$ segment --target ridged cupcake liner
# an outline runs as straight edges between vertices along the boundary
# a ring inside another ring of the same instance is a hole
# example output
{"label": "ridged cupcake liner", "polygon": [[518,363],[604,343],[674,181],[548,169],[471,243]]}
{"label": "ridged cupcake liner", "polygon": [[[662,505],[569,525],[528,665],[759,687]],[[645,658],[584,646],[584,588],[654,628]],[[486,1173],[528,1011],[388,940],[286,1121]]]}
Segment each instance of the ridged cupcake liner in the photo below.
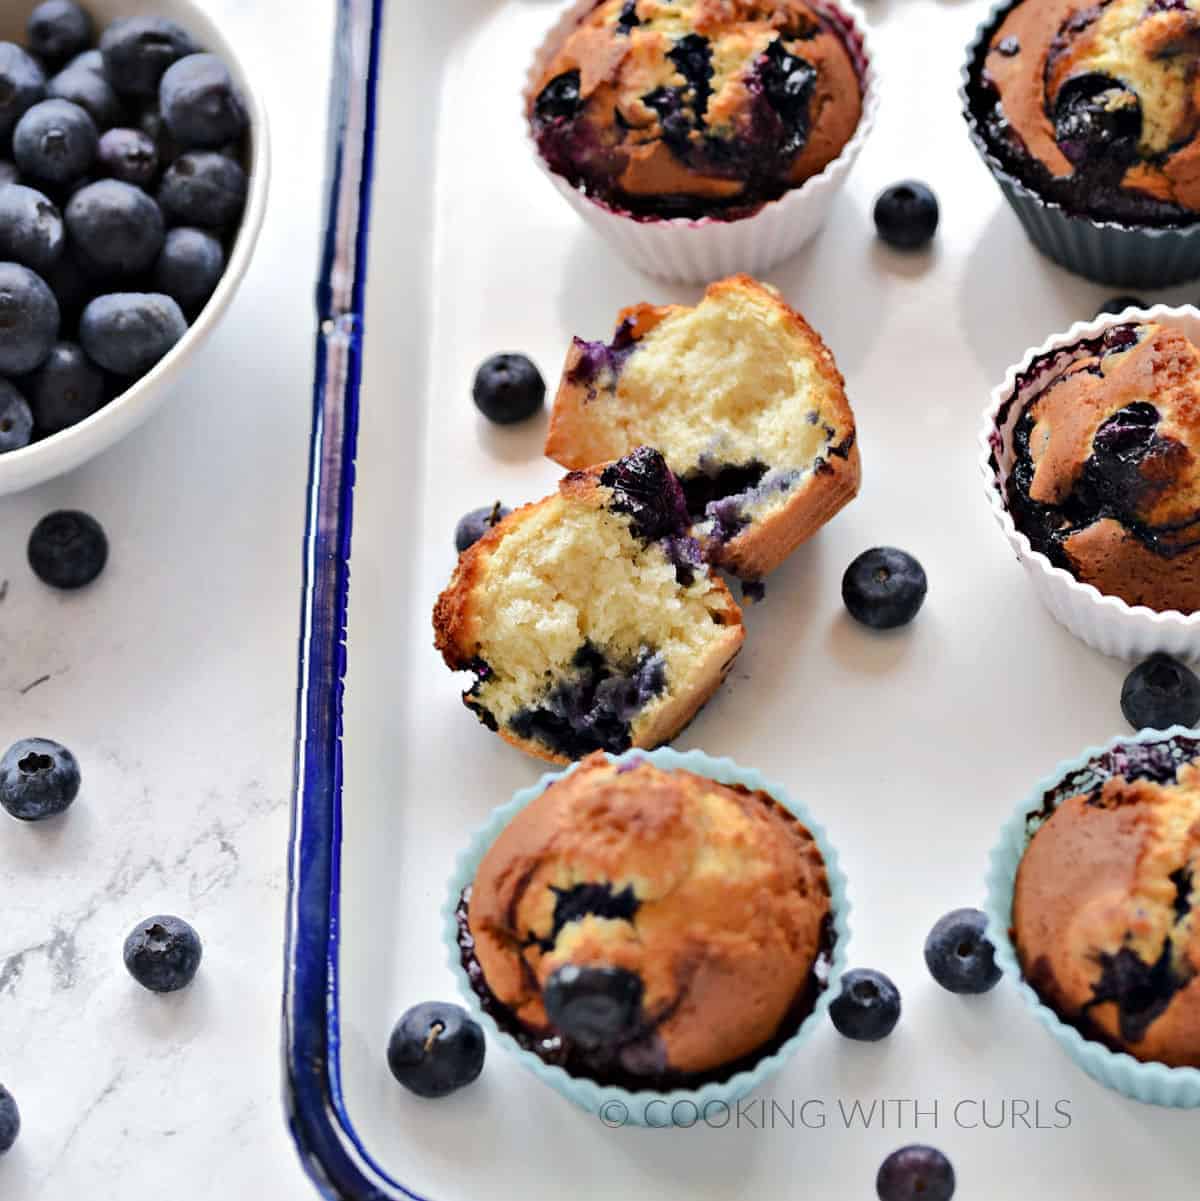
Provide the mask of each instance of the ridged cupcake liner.
{"label": "ridged cupcake liner", "polygon": [[1159,651],[1190,661],[1200,660],[1200,612],[1156,611],[1145,606],[1133,606],[1080,581],[1033,548],[1027,536],[1018,530],[1007,507],[1005,488],[1013,460],[1010,436],[1026,397],[1039,381],[1027,381],[1024,388],[1018,388],[1019,377],[1024,376],[1034,360],[1097,336],[1110,327],[1132,321],[1151,321],[1175,328],[1200,345],[1200,311],[1191,306],[1173,307],[1158,305],[1146,310],[1129,308],[1119,315],[1107,314],[1089,323],[1078,322],[1064,333],[1051,336],[1040,348],[1027,350],[1019,363],[1009,368],[1003,383],[992,392],[980,434],[981,454],[980,463],[990,507],[1040,599],[1056,619],[1084,642],[1105,654],[1127,660],[1140,659]]}
{"label": "ridged cupcake liner", "polygon": [[537,146],[526,114],[546,64],[582,17],[594,6],[595,0],[580,0],[570,5],[537,50],[522,97],[521,119],[532,155],[548,179],[574,210],[632,266],[652,276],[671,281],[707,283],[742,271],[757,276],[795,253],[821,229],[874,124],[879,104],[879,79],[866,16],[852,0],[815,0],[814,6],[837,26],[856,64],[863,92],[862,114],[854,134],[838,156],[819,173],[748,216],[736,220],[634,217],[592,198],[550,169]]}
{"label": "ridged cupcake liner", "polygon": [[1061,205],[1048,200],[1006,170],[993,151],[988,140],[972,112],[970,98],[974,68],[1001,19],[1013,8],[1013,0],[1001,0],[980,25],[968,49],[960,95],[971,138],[1036,249],[1071,272],[1107,285],[1134,288],[1164,287],[1200,278],[1200,221],[1181,228],[1141,228],[1067,212]]}
{"label": "ridged cupcake liner", "polygon": [[1036,828],[1047,795],[1073,773],[1089,766],[1098,757],[1118,746],[1159,741],[1180,734],[1197,735],[1178,726],[1166,731],[1146,730],[1137,735],[1115,738],[1103,746],[1086,749],[1078,758],[1060,763],[1015,809],[992,852],[986,881],[988,934],[996,949],[996,959],[1003,971],[1015,981],[1024,1000],[1067,1055],[1093,1079],[1128,1098],[1149,1104],[1178,1108],[1200,1108],[1200,1070],[1139,1061],[1127,1053],[1113,1051],[1101,1043],[1086,1038],[1079,1030],[1063,1021],[1041,998],[1024,978],[1011,937],[1013,897],[1018,868]]}
{"label": "ridged cupcake liner", "polygon": [[830,889],[834,942],[828,980],[812,1011],[796,1032],[776,1051],[725,1081],[709,1083],[698,1089],[632,1091],[572,1075],[523,1048],[482,1009],[461,962],[456,912],[462,892],[473,880],[484,855],[513,817],[554,783],[579,768],[577,763],[562,771],[545,774],[534,786],[517,792],[510,802],[498,808],[458,857],[442,912],[444,940],[450,965],[462,993],[494,1044],[498,1043],[544,1083],[611,1126],[637,1125],[655,1128],[679,1125],[721,1124],[734,1104],[778,1072],[822,1023],[846,966],[850,936],[846,881],[835,849],[805,806],[793,801],[779,785],[727,758],[713,758],[698,750],[679,753],[667,747],[650,752],[635,749],[609,758],[618,763],[643,759],[665,770],[684,770],[727,784],[767,793],[809,829],[824,859]]}

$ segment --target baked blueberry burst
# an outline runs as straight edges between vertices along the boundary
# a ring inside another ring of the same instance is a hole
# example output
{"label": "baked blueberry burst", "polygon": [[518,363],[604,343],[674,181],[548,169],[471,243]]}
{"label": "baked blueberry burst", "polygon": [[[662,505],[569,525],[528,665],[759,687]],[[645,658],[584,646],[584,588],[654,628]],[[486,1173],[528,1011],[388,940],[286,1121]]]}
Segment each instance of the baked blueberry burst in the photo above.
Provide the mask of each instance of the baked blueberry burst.
{"label": "baked blueberry burst", "polygon": [[1018,382],[1017,394],[1002,415],[1001,426],[1011,425],[1007,449],[1012,461],[1006,487],[1009,512],[1034,549],[1103,593],[1158,610],[1195,611],[1200,605],[1200,425],[1200,354],[1181,332],[1155,323],[1111,327],[1104,335],[1038,359]]}
{"label": "baked blueberry burst", "polygon": [[861,116],[861,86],[850,51],[831,19],[801,0],[744,0],[736,5],[718,5],[709,0],[600,0],[552,55],[531,103],[529,116],[539,149],[551,168],[596,198],[640,216],[740,215],[820,172],[845,147]]}
{"label": "baked blueberry burst", "polygon": [[712,284],[697,307],[637,305],[622,312],[612,342],[573,340],[555,402],[546,453],[566,467],[578,468],[616,458],[642,443],[657,448],[681,483],[685,512],[680,515],[709,560],[748,579],[767,574],[854,496],[860,479],[854,420],[834,358],[813,329],[770,288],[742,275]]}
{"label": "baked blueberry burst", "polygon": [[437,644],[449,667],[476,675],[463,700],[484,724],[531,754],[563,763],[596,750],[619,752],[633,746],[652,747],[673,737],[720,685],[742,643],[741,613],[725,585],[711,574],[691,533],[684,492],[659,453],[643,446],[616,462],[567,475],[556,494],[504,518],[490,535],[464,552],[433,613]]}
{"label": "baked blueberry burst", "polygon": [[767,796],[684,772],[666,772],[641,759],[615,764],[598,754],[558,780],[516,816],[487,852],[457,909],[461,961],[482,1007],[523,1047],[575,1075],[632,1089],[686,1087],[725,1078],[775,1050],[795,1032],[826,985],[833,939],[831,905],[824,863],[809,831]]}

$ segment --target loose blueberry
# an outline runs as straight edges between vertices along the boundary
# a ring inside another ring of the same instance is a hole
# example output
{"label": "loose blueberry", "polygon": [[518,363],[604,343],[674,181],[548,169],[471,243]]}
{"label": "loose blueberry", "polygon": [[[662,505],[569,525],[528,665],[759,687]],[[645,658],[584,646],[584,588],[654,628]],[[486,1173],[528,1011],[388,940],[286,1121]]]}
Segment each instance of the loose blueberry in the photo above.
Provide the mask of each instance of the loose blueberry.
{"label": "loose blueberry", "polygon": [[81,56],[51,78],[46,89],[48,96],[73,103],[87,111],[92,118],[98,130],[104,130],[111,127],[121,120],[123,110],[121,100],[104,75],[98,71],[82,64],[86,56]]}
{"label": "loose blueberry", "polygon": [[108,372],[128,378],[140,378],[161,360],[187,333],[187,323],[179,304],[170,297],[159,293],[115,293],[98,297],[87,305],[80,320],[80,340],[88,356]]}
{"label": "loose blueberry", "polygon": [[158,198],[164,212],[174,223],[216,230],[226,229],[237,221],[244,207],[247,190],[247,175],[238,163],[222,154],[204,151],[193,151],[182,155],[167,169],[159,189]]}
{"label": "loose blueberry", "polygon": [[58,334],[60,315],[55,297],[41,277],[20,264],[3,261],[0,265],[0,375],[22,375],[33,371],[45,360]]}
{"label": "loose blueberry", "polygon": [[0,1084],[0,1156],[6,1153],[13,1147],[19,1134],[21,1122],[18,1106],[13,1096],[4,1086]]}
{"label": "loose blueberry", "polygon": [[62,216],[58,208],[40,191],[18,184],[0,188],[0,259],[21,264],[44,276],[55,266],[63,252],[65,237]]}
{"label": "loose blueberry", "polygon": [[41,519],[31,533],[27,550],[29,563],[36,576],[47,585],[64,590],[78,589],[92,583],[103,571],[108,559],[108,541],[103,529],[95,519],[83,512],[65,510],[54,512]]}
{"label": "loose blueberry", "polygon": [[9,748],[0,761],[0,805],[13,817],[23,821],[34,822],[58,815],[67,810],[77,797],[81,783],[81,773],[75,756],[66,748],[54,741],[36,738],[21,740]]}
{"label": "loose blueberry", "polygon": [[927,578],[919,562],[906,552],[890,547],[879,547],[863,552],[847,568],[842,580],[842,597],[848,611],[860,623],[876,629],[891,629],[904,625],[913,620],[923,605],[927,591]]}
{"label": "loose blueberry", "polygon": [[96,293],[98,289],[95,281],[87,276],[79,265],[71,246],[68,244],[56,263],[44,273],[43,278],[58,302],[61,318],[61,328],[75,328],[78,317],[83,307]]}
{"label": "loose blueberry", "polygon": [[93,31],[91,17],[73,0],[45,0],[32,11],[27,24],[27,35],[30,48],[44,61],[60,63],[80,54],[91,44]]}
{"label": "loose blueberry", "polygon": [[1184,664],[1163,653],[1156,653],[1134,668],[1125,679],[1121,694],[1121,711],[1134,729],[1165,729],[1178,724],[1192,729],[1200,720],[1200,678]]}
{"label": "loose blueberry", "polygon": [[612,967],[584,967],[567,963],[552,973],[543,990],[543,999],[548,1019],[563,1035],[585,1047],[615,1046],[631,1038],[642,1025],[643,982],[637,975],[624,969]]}
{"label": "loose blueberry", "polygon": [[34,421],[30,407],[25,398],[10,382],[0,379],[0,454],[18,450],[28,445],[31,441]]}
{"label": "loose blueberry", "polygon": [[154,200],[139,188],[117,180],[102,180],[83,187],[72,196],[65,209],[67,231],[85,267],[102,276],[126,277],[147,271],[159,256],[164,240],[164,224],[162,214]]}
{"label": "loose blueberry", "polygon": [[143,16],[119,19],[110,24],[101,37],[100,46],[108,76],[119,94],[137,97],[149,97],[156,94],[164,72],[176,61],[195,52],[196,48],[189,34],[175,22],[161,17]]}
{"label": "loose blueberry", "polygon": [[529,418],[542,408],[545,396],[545,384],[536,366],[523,354],[498,354],[486,360],[477,371],[473,388],[474,403],[483,415],[497,424],[512,424]]}
{"label": "loose blueberry", "polygon": [[28,386],[30,406],[36,428],[43,434],[52,434],[75,425],[102,407],[105,400],[105,383],[103,374],[76,343],[63,341],[55,344],[46,361],[30,379]]}
{"label": "loose blueberry", "polygon": [[29,108],[43,99],[46,94],[46,76],[37,61],[19,46],[11,42],[0,42],[0,143],[7,139],[19,120]]}
{"label": "loose blueberry", "polygon": [[480,1074],[484,1065],[486,1046],[482,1029],[460,1006],[428,1001],[412,1007],[397,1022],[390,1036],[387,1051],[388,1065],[395,1079],[413,1093],[426,1098],[442,1098],[473,1082]]}
{"label": "loose blueberry", "polygon": [[1142,309],[1150,307],[1143,299],[1130,295],[1117,295],[1105,300],[1096,311],[1095,318],[1109,314],[1118,314],[1130,307]]}
{"label": "loose blueberry", "polygon": [[925,246],[935,235],[939,221],[939,206],[935,195],[925,183],[909,180],[889,187],[880,194],[875,203],[874,218],[879,236],[891,246],[902,249],[915,249]]}
{"label": "loose blueberry", "polygon": [[460,519],[456,527],[454,539],[457,552],[461,554],[509,515],[510,511],[498,501],[492,506],[473,510]]}
{"label": "loose blueberry", "polygon": [[14,158],[23,176],[53,184],[66,184],[84,177],[95,160],[99,136],[95,122],[85,109],[69,101],[61,99],[49,99],[32,106],[18,122],[13,137]]}
{"label": "loose blueberry", "polygon": [[156,289],[174,299],[188,318],[194,318],[203,308],[215,290],[224,272],[225,256],[221,241],[209,232],[187,227],[179,227],[169,231],[154,269],[153,282]]}
{"label": "loose blueberry", "polygon": [[78,68],[85,69],[101,76],[105,75],[105,67],[102,53],[98,47],[84,51],[71,59],[64,69]]}
{"label": "loose blueberry", "polygon": [[878,1041],[887,1037],[893,1031],[901,1016],[901,996],[893,981],[883,973],[865,969],[847,971],[842,978],[840,995],[830,1005],[830,1015],[836,1029],[845,1037],[859,1041]]}
{"label": "loose blueberry", "polygon": [[966,908],[949,912],[935,924],[926,941],[924,951],[925,961],[932,976],[942,987],[953,993],[964,995],[981,994],[991,990],[1001,979],[1001,969],[995,964],[993,944],[986,937],[986,915],[979,910]]}
{"label": "loose blueberry", "polygon": [[176,143],[183,148],[215,149],[238,140],[245,130],[248,122],[245,105],[225,64],[213,54],[200,53],[188,56],[173,64],[164,75],[160,87],[160,100],[163,117]]}
{"label": "loose blueberry", "polygon": [[876,1188],[880,1201],[950,1201],[955,1191],[955,1176],[952,1166],[946,1156],[934,1148],[918,1144],[899,1149],[887,1157],[877,1175]]}
{"label": "loose blueberry", "polygon": [[123,951],[124,964],[136,981],[148,990],[158,993],[171,993],[187,987],[194,979],[202,958],[202,942],[192,926],[176,916],[159,915],[147,919],[134,928],[125,941]]}
{"label": "loose blueberry", "polygon": [[152,184],[158,174],[159,162],[157,146],[152,138],[140,130],[121,128],[111,128],[100,137],[97,156],[100,171],[108,177],[144,188]]}

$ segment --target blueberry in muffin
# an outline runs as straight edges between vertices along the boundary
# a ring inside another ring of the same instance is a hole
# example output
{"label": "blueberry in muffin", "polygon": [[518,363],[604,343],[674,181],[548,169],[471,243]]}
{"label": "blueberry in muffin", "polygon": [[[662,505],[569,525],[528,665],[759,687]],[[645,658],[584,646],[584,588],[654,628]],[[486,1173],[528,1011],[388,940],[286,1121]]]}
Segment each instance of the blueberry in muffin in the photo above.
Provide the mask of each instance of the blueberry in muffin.
{"label": "blueberry in muffin", "polygon": [[667,771],[645,761],[616,765],[599,753],[553,784],[513,819],[485,855],[458,908],[461,960],[482,1007],[521,1045],[571,1074],[635,1090],[698,1086],[710,1080],[724,1080],[774,1051],[796,1032],[826,986],[833,944],[831,901],[825,863],[809,830],[769,796],[679,770]]}
{"label": "blueberry in muffin", "polygon": [[1140,1059],[1180,1067],[1200,1067],[1200,922],[1196,922],[1200,860],[1200,740],[1179,736],[1155,742],[1119,745],[1072,774],[1045,797],[1041,823],[1024,854],[1016,879],[1012,917],[1013,939],[1024,976],[1046,1005],[1087,1037]]}
{"label": "blueberry in muffin", "polygon": [[611,343],[573,340],[555,401],[545,453],[566,467],[578,469],[623,455],[642,443],[657,448],[681,482],[694,533],[710,561],[741,576],[756,579],[775,568],[857,494],[861,473],[854,418],[833,356],[813,329],[771,288],[743,275],[712,284],[697,307],[637,305],[622,311]]}
{"label": "blueberry in muffin", "polygon": [[642,447],[620,461],[567,475],[555,495],[511,513],[460,556],[451,581],[433,611],[436,643],[450,669],[473,672],[477,680],[462,698],[479,720],[516,747],[552,762],[569,762],[598,749],[619,752],[634,746],[652,748],[674,737],[720,686],[744,638],[740,610],[724,584],[709,572],[692,538],[682,489],[657,452]]}
{"label": "blueberry in muffin", "polygon": [[1200,211],[1200,110],[1193,97],[1193,82],[1200,53],[1200,8],[1191,0],[1019,0],[999,19],[971,68],[968,99],[972,116],[992,156],[1013,176],[1071,213],[1140,226],[1171,226],[1193,222]]}
{"label": "blueberry in muffin", "polygon": [[1036,359],[1018,381],[1017,393],[1000,414],[999,429],[1012,420],[1011,449],[1014,461],[1006,483],[1006,501],[1014,522],[1035,550],[1101,592],[1150,609],[1190,612],[1200,608],[1200,471],[1195,454],[1200,444],[1200,352],[1181,332],[1166,326],[1149,323],[1117,325],[1096,337]]}
{"label": "blueberry in muffin", "polygon": [[854,133],[862,114],[862,86],[853,57],[836,24],[817,5],[793,0],[598,0],[550,57],[530,101],[528,116],[539,151],[550,168],[593,198],[617,210],[643,217],[741,217],[817,174],[840,153]]}

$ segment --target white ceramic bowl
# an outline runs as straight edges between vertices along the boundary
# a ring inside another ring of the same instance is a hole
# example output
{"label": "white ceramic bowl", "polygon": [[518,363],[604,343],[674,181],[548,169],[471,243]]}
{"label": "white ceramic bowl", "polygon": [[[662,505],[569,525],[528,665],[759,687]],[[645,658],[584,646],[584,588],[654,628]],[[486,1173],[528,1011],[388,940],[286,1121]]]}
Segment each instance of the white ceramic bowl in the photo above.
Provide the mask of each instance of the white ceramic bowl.
{"label": "white ceramic bowl", "polygon": [[[20,450],[0,455],[0,496],[19,491],[69,471],[110,447],[142,422],[163,403],[197,351],[222,318],[248,267],[266,209],[269,177],[269,141],[266,111],[235,49],[213,23],[210,17],[192,0],[82,0],[96,23],[97,34],[116,18],[144,14],[162,15],[185,27],[199,45],[224,59],[244,97],[251,120],[247,165],[249,180],[246,208],[223,277],[210,300],[182,340],[147,374],[103,408],[77,425]],[[1,0],[0,5],[0,39],[24,43],[25,23],[38,0]]]}
{"label": "white ceramic bowl", "polygon": [[1050,337],[1041,347],[1028,350],[1018,364],[1008,369],[1003,383],[993,391],[980,434],[982,452],[980,462],[990,507],[1039,596],[1053,616],[1084,642],[1105,654],[1128,660],[1140,659],[1159,651],[1192,661],[1200,660],[1200,612],[1156,611],[1144,606],[1133,606],[1080,581],[1033,548],[1028,538],[1017,529],[1005,501],[1005,489],[1013,457],[1009,438],[1023,404],[1008,405],[1017,390],[1017,377],[1027,371],[1033,360],[1101,334],[1108,327],[1132,321],[1154,321],[1177,329],[1200,345],[1200,310],[1190,306],[1173,308],[1159,304],[1147,310],[1129,308],[1119,315],[1105,315],[1089,323],[1078,322],[1064,333]]}

